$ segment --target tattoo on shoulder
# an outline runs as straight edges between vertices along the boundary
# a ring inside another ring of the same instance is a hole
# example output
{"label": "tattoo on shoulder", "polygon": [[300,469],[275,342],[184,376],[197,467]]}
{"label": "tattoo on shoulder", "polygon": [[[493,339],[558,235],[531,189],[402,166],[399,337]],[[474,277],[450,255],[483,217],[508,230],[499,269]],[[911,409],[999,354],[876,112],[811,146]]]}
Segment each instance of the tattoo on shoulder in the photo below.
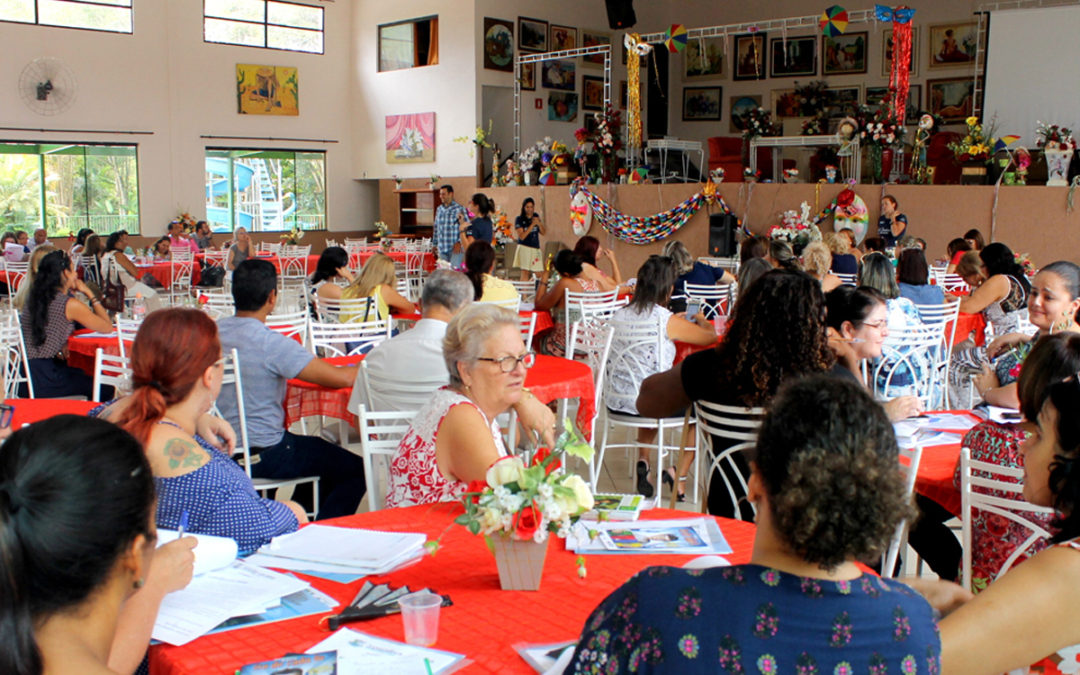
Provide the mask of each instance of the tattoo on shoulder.
{"label": "tattoo on shoulder", "polygon": [[206,463],[207,459],[205,454],[197,444],[181,438],[173,438],[166,441],[163,451],[171,469],[184,468],[198,468]]}

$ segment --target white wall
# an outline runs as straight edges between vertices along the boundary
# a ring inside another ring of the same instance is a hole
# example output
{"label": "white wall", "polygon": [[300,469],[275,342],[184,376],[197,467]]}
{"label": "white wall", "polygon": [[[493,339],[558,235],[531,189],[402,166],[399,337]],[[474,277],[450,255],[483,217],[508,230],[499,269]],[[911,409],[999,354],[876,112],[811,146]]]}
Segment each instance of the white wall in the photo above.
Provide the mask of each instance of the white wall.
{"label": "white wall", "polygon": [[[376,209],[376,198],[353,180],[348,102],[352,18],[348,3],[329,4],[310,2],[325,8],[325,55],[204,43],[202,37],[202,3],[189,0],[140,0],[136,2],[134,34],[122,35],[101,32],[0,23],[0,39],[6,56],[0,62],[0,126],[63,129],[153,131],[153,136],[1,131],[0,138],[5,140],[139,143],[140,219],[144,235],[165,231],[165,224],[182,209],[204,217],[205,196],[203,158],[206,146],[252,147],[327,150],[327,210],[330,230],[369,229]],[[235,65],[239,63],[293,66],[299,68],[300,116],[288,117],[239,115],[236,110]],[[78,81],[77,101],[65,113],[50,117],[37,116],[24,105],[17,94],[18,76],[26,63],[39,56],[60,57]],[[201,139],[201,134],[338,140],[336,144],[301,141],[246,141]]]}

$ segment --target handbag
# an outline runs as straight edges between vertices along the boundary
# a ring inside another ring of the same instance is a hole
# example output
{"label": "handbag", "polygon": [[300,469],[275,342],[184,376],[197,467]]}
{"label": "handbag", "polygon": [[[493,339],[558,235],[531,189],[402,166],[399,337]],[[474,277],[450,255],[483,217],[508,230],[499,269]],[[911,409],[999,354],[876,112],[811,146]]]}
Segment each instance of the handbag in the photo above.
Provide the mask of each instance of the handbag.
{"label": "handbag", "polygon": [[119,273],[116,274],[117,282],[113,282],[114,276],[115,252],[112,257],[108,260],[108,266],[103,275],[102,294],[102,306],[111,313],[122,313],[124,309],[125,288],[119,280]]}

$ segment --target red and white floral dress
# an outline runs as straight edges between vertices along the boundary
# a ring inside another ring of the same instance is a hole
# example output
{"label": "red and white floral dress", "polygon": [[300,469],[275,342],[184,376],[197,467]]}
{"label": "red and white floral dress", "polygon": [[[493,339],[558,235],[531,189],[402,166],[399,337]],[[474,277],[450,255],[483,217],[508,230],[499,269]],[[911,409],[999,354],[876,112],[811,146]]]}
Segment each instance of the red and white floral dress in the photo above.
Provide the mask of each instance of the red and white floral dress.
{"label": "red and white floral dress", "polygon": [[437,390],[427,404],[415,417],[391,460],[388,494],[386,504],[388,508],[404,507],[456,500],[467,489],[467,484],[454,478],[447,478],[438,468],[436,456],[436,436],[444,418],[452,407],[462,404],[470,405],[476,408],[489,426],[496,449],[501,457],[507,455],[499,427],[494,420],[488,420],[482,411],[468,398],[446,387]]}

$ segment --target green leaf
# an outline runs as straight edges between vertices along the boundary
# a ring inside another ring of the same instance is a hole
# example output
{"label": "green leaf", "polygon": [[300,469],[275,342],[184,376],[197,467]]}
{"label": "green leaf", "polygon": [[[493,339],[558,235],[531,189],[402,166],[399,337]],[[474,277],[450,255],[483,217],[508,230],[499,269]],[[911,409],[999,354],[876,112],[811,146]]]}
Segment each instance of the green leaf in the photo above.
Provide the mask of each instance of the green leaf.
{"label": "green leaf", "polygon": [[493,556],[495,554],[495,550],[493,542],[489,535],[484,535],[484,540],[486,545],[488,549]]}
{"label": "green leaf", "polygon": [[594,449],[587,443],[577,431],[569,418],[564,418],[563,423],[565,431],[559,437],[556,443],[556,449],[567,454],[581,459],[586,462],[591,462],[594,454]]}
{"label": "green leaf", "polygon": [[465,526],[474,519],[470,517],[470,514],[462,514],[455,518],[454,523]]}
{"label": "green leaf", "polygon": [[441,538],[440,540],[428,541],[424,543],[424,547],[428,554],[434,557],[439,550],[441,543]]}
{"label": "green leaf", "polygon": [[479,521],[470,521],[467,526],[467,527],[471,534],[476,535],[480,534],[481,528]]}

